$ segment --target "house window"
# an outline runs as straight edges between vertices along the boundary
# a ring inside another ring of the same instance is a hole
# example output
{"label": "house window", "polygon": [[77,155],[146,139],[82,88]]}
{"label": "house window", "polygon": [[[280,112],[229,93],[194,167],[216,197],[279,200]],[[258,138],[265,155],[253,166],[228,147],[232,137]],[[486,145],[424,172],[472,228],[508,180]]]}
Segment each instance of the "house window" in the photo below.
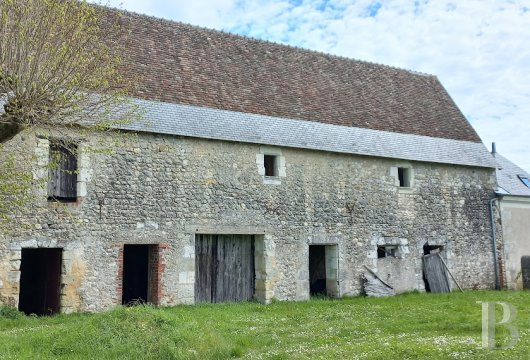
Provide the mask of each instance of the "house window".
{"label": "house window", "polygon": [[68,144],[61,141],[52,141],[50,144],[49,166],[48,201],[75,202],[77,199],[77,146],[73,144]]}
{"label": "house window", "polygon": [[377,258],[396,257],[397,255],[397,246],[391,245],[385,245],[381,246],[377,246]]}
{"label": "house window", "polygon": [[411,172],[410,168],[400,167],[398,167],[398,171],[399,187],[403,187],[407,188],[411,187]]}
{"label": "house window", "polygon": [[529,188],[530,188],[530,179],[527,177],[523,175],[518,175],[518,177],[524,184],[525,185]]}
{"label": "house window", "polygon": [[264,160],[265,176],[274,177],[278,176],[277,165],[277,156],[275,155],[264,155]]}

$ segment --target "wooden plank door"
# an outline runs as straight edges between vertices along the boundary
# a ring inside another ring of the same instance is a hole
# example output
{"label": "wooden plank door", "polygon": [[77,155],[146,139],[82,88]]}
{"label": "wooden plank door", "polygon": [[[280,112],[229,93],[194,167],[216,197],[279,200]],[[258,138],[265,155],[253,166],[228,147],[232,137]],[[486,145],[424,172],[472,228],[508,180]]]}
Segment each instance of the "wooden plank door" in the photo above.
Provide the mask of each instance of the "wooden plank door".
{"label": "wooden plank door", "polygon": [[255,279],[254,248],[254,235],[196,235],[196,268],[195,299],[196,303],[207,302],[245,301],[252,299],[254,295]]}
{"label": "wooden plank door", "polygon": [[451,292],[449,280],[443,264],[439,255],[440,254],[435,254],[423,255],[424,276],[427,282],[432,293],[447,293]]}
{"label": "wooden plank door", "polygon": [[214,256],[217,252],[217,239],[212,235],[196,235],[195,246],[196,259],[195,262],[195,303],[212,302],[212,294],[214,283],[212,277],[215,266],[215,260]]}
{"label": "wooden plank door", "polygon": [[50,200],[75,201],[77,197],[77,171],[78,169],[76,153],[78,148],[74,145],[67,146],[63,144],[55,143],[50,144],[50,163],[48,189],[48,197]]}

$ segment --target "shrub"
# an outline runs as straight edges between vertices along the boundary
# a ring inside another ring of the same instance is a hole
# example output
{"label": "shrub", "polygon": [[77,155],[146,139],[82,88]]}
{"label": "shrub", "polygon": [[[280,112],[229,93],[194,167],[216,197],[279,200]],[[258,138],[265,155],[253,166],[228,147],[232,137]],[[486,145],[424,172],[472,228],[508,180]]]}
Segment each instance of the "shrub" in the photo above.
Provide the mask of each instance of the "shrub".
{"label": "shrub", "polygon": [[5,305],[0,305],[0,317],[6,318],[9,319],[17,319],[23,316],[24,314],[14,307],[13,306]]}

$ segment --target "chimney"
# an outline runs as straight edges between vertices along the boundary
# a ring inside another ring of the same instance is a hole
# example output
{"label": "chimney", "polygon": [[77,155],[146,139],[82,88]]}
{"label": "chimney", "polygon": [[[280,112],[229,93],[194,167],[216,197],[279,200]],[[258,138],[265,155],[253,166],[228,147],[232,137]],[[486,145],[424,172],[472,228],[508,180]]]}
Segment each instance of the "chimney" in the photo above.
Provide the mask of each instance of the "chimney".
{"label": "chimney", "polygon": [[496,143],[494,142],[492,142],[492,153],[494,156],[497,152],[496,151]]}

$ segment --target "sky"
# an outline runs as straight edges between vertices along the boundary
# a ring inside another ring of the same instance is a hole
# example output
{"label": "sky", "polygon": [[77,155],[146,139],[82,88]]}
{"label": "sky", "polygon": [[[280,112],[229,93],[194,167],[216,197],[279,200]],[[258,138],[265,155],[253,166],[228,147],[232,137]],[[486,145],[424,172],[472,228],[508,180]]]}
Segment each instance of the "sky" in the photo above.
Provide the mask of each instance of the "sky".
{"label": "sky", "polygon": [[261,39],[416,71],[436,75],[489,149],[493,140],[497,145],[497,151],[530,173],[530,0],[357,0],[140,0],[109,0],[110,6],[163,18],[230,32]]}

